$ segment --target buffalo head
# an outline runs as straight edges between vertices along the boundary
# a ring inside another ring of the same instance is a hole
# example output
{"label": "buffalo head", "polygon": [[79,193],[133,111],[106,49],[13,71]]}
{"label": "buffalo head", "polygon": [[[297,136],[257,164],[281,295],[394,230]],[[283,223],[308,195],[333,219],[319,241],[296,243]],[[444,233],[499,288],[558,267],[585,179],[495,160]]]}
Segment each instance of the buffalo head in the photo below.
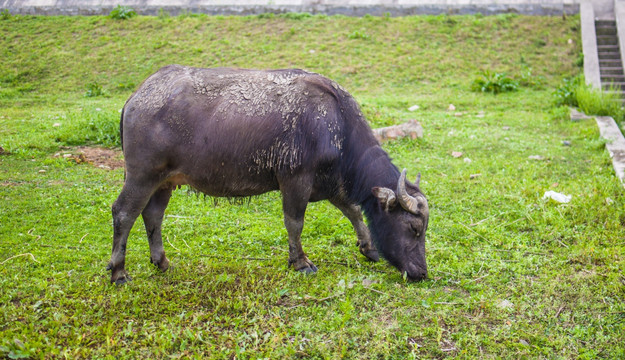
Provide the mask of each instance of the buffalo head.
{"label": "buffalo head", "polygon": [[386,259],[412,280],[424,280],[427,276],[427,267],[425,255],[425,234],[428,224],[429,213],[428,202],[419,189],[420,174],[417,178],[415,185],[406,180],[406,168],[400,175],[396,189],[392,189],[384,187],[375,187],[371,190],[378,201],[378,205],[375,211],[379,212],[378,216],[374,217],[376,220],[373,235],[377,242],[378,248]]}

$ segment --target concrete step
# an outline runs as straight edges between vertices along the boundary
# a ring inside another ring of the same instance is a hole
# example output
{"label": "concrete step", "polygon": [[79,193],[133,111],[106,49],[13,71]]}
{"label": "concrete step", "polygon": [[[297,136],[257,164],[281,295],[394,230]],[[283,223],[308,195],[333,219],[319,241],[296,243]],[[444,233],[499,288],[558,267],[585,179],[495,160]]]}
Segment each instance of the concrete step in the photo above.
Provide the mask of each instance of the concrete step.
{"label": "concrete step", "polygon": [[619,50],[619,46],[617,45],[597,45],[597,49],[599,53],[604,52],[618,52]]}
{"label": "concrete step", "polygon": [[602,76],[605,75],[622,75],[623,73],[623,68],[621,67],[600,67],[600,73]]}
{"label": "concrete step", "polygon": [[618,45],[618,38],[617,36],[609,35],[598,35],[597,38],[597,45]]}
{"label": "concrete step", "polygon": [[604,84],[617,83],[621,82],[625,82],[625,75],[621,75],[619,76],[602,76],[601,79],[601,83]]}
{"label": "concrete step", "polygon": [[596,20],[595,22],[595,26],[598,27],[616,27],[616,21],[614,20]]}
{"label": "concrete step", "polygon": [[616,52],[612,51],[614,52],[600,52],[598,55],[599,59],[601,60],[620,59],[620,52]]}
{"label": "concrete step", "polygon": [[623,65],[620,58],[616,59],[601,59],[601,57],[599,61],[600,67],[618,67]]}
{"label": "concrete step", "polygon": [[617,30],[615,26],[614,27],[610,26],[611,27],[596,27],[596,34],[597,36],[612,35],[616,36],[617,34]]}

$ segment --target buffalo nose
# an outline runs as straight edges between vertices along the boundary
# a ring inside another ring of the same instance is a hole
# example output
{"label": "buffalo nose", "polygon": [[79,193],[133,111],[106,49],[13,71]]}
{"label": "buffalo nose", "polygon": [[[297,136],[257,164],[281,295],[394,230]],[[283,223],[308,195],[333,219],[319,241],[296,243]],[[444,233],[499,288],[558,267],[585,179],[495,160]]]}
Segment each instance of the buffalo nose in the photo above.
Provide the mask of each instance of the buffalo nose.
{"label": "buffalo nose", "polygon": [[405,271],[406,271],[407,277],[415,281],[419,281],[423,280],[427,278],[427,270],[422,268],[421,267],[410,264]]}

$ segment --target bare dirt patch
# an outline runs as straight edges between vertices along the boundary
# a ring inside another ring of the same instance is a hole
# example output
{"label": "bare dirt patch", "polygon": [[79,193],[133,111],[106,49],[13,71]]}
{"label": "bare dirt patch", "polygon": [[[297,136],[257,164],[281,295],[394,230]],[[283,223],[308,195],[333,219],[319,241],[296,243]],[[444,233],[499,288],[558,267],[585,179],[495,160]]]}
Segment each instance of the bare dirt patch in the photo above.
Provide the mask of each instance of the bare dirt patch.
{"label": "bare dirt patch", "polygon": [[62,157],[79,164],[82,163],[88,163],[100,168],[107,170],[111,170],[124,167],[124,162],[121,150],[96,147],[80,146],[82,147],[68,148],[62,148],[64,149],[53,156],[58,157]]}

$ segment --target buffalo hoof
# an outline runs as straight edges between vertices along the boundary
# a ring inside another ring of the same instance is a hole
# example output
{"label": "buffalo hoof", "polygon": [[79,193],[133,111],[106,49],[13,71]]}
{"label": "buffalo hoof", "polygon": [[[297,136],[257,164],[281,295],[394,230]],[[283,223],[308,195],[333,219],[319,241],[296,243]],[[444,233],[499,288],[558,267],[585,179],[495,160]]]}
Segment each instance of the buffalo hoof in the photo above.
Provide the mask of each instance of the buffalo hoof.
{"label": "buffalo hoof", "polygon": [[151,258],[150,257],[150,262],[156,266],[162,271],[164,272],[168,270],[170,267],[170,263],[168,259],[163,255],[161,259],[159,261],[155,261]]}
{"label": "buffalo hoof", "polygon": [[296,261],[289,261],[289,265],[294,267],[295,269],[296,270],[302,273],[308,274],[312,274],[316,273],[318,269],[311,261],[306,258],[305,259]]}
{"label": "buffalo hoof", "polygon": [[301,269],[298,269],[299,272],[306,274],[314,274],[316,273],[318,269],[317,268],[314,264],[311,264],[311,265]]}
{"label": "buffalo hoof", "polygon": [[[133,280],[127,275],[124,276],[114,281],[115,284],[119,286]],[[113,280],[110,281],[113,283]]]}
{"label": "buffalo hoof", "polygon": [[359,248],[360,252],[369,260],[373,262],[378,262],[379,260],[379,254],[377,250],[375,249],[371,249]]}
{"label": "buffalo hoof", "polygon": [[111,283],[113,283],[117,285],[122,285],[132,280],[128,273],[123,269],[120,270],[114,270],[111,276]]}

